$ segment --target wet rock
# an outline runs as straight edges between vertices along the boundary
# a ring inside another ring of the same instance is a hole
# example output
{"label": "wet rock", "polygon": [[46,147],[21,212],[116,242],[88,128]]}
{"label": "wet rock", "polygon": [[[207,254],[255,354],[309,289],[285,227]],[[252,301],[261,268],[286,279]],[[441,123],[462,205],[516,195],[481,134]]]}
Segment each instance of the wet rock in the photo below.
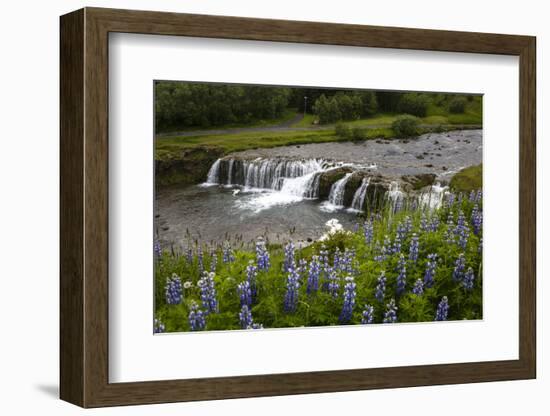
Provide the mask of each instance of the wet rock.
{"label": "wet rock", "polygon": [[337,181],[342,178],[348,173],[352,172],[352,169],[349,167],[343,167],[339,168],[333,169],[327,171],[320,174],[319,183],[319,198],[323,200],[328,199],[332,185]]}
{"label": "wet rock", "polygon": [[198,147],[182,151],[179,155],[166,159],[155,159],[155,185],[159,186],[177,184],[187,185],[202,183],[206,178],[211,165],[223,154],[223,150],[218,148]]}
{"label": "wet rock", "polygon": [[410,184],[413,190],[418,190],[424,187],[432,185],[436,179],[436,175],[432,173],[422,173],[424,174],[410,175],[405,175],[401,177],[404,182]]}

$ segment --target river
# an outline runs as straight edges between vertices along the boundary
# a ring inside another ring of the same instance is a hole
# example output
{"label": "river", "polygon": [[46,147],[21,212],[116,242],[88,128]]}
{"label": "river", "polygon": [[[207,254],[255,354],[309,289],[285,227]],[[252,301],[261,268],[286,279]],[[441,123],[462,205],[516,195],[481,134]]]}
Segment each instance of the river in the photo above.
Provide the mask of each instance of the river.
{"label": "river", "polygon": [[[334,184],[326,201],[316,199],[315,188],[315,172],[344,165],[367,172],[377,173],[389,178],[422,173],[434,173],[443,184],[461,168],[482,163],[482,130],[469,130],[436,134],[432,133],[408,140],[387,140],[367,141],[356,144],[351,142],[325,143],[252,150],[235,153],[226,157],[251,161],[248,166],[242,166],[241,181],[236,185],[227,185],[235,180],[235,174],[230,171],[223,180],[219,180],[219,167],[213,166],[204,184],[182,187],[175,186],[161,189],[156,194],[155,207],[156,219],[155,223],[161,244],[166,248],[172,245],[179,251],[196,241],[209,244],[217,244],[229,239],[235,247],[241,244],[248,245],[260,236],[267,237],[271,243],[283,243],[291,239],[305,244],[320,237],[325,231],[325,222],[336,217],[345,228],[352,228],[356,222],[357,211],[341,206],[341,196],[338,184]],[[364,193],[369,184],[367,179],[362,179],[362,188],[358,188],[357,195]],[[287,158],[292,161],[281,166],[281,158]],[[340,185],[349,178],[348,174],[340,181]],[[233,161],[227,164],[233,168]]]}

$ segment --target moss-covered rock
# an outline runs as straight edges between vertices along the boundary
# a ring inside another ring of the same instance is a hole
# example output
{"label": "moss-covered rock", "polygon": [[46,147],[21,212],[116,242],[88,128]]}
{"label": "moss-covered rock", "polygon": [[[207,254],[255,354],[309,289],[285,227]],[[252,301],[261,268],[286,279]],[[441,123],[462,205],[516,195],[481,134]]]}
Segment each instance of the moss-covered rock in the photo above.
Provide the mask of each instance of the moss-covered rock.
{"label": "moss-covered rock", "polygon": [[458,192],[468,192],[482,188],[482,164],[476,166],[472,166],[461,170],[453,176],[450,182],[450,186],[453,191]]}
{"label": "moss-covered rock", "polygon": [[328,171],[321,173],[319,180],[319,197],[321,200],[325,200],[329,198],[331,188],[334,183],[344,177],[348,173],[352,172],[352,169],[348,167],[342,167],[340,168],[332,169]]}
{"label": "moss-covered rock", "polygon": [[412,190],[418,190],[427,186],[432,186],[436,178],[436,175],[432,173],[422,173],[424,174],[410,175],[404,175],[401,179],[405,182],[411,185]]}
{"label": "moss-covered rock", "polygon": [[179,154],[168,158],[155,160],[155,184],[161,186],[176,184],[186,185],[197,184],[205,181],[209,170],[212,165],[217,159],[223,155],[223,151],[219,148],[199,147],[184,150]]}

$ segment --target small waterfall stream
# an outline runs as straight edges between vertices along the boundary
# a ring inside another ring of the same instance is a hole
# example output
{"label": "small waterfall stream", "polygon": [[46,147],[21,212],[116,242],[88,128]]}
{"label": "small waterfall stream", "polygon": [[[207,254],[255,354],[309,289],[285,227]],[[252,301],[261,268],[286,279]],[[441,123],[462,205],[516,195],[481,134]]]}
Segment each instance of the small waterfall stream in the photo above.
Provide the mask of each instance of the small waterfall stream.
{"label": "small waterfall stream", "polygon": [[354,210],[358,211],[362,211],[367,190],[370,180],[371,179],[367,177],[362,179],[362,182],[360,186],[355,193],[352,202],[351,208]]}
{"label": "small waterfall stream", "polygon": [[344,196],[345,186],[350,177],[351,177],[352,173],[347,173],[344,177],[334,183],[331,188],[329,196],[329,203],[337,207],[342,207],[344,203]]}

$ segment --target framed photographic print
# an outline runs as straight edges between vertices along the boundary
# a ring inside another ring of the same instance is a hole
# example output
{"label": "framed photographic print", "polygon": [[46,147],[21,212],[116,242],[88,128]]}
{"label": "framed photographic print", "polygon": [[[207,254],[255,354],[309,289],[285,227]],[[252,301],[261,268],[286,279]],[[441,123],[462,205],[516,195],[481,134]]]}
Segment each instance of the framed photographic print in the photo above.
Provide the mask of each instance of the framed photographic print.
{"label": "framed photographic print", "polygon": [[535,37],[88,8],[61,17],[61,398],[84,407],[154,403],[522,379],[536,377],[535,286]]}

